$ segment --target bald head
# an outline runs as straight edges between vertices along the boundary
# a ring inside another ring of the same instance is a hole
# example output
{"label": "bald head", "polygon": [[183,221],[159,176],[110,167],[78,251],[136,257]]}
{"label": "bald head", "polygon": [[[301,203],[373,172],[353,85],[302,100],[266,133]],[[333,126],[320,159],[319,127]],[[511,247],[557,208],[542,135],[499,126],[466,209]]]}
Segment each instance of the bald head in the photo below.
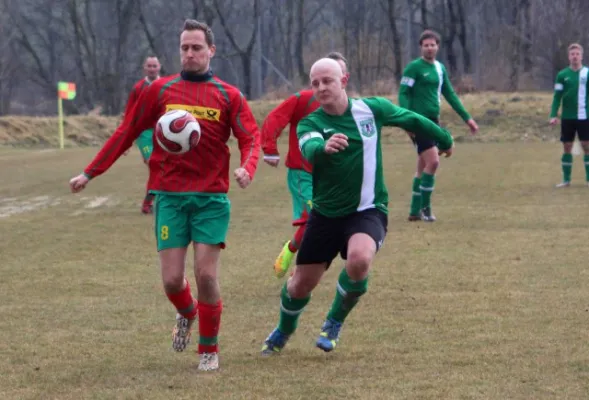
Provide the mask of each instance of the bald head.
{"label": "bald head", "polygon": [[[312,65],[310,72],[310,76],[311,86],[314,93],[315,97],[324,110],[333,110],[342,107],[347,107],[348,100],[345,90],[348,79],[347,75],[342,71],[342,67],[338,61],[330,58],[321,58]],[[335,111],[336,114],[340,112]]]}
{"label": "bald head", "polygon": [[159,76],[160,71],[161,67],[160,63],[157,57],[153,56],[149,56],[151,57],[147,57],[145,61],[143,66],[144,68],[144,72],[147,78],[151,81],[152,81],[158,78]]}
{"label": "bald head", "polygon": [[318,72],[324,73],[329,75],[335,79],[340,79],[343,75],[342,69],[339,63],[335,60],[331,58],[321,58],[315,62],[312,66],[310,72],[310,77],[313,82],[313,75],[317,75]]}

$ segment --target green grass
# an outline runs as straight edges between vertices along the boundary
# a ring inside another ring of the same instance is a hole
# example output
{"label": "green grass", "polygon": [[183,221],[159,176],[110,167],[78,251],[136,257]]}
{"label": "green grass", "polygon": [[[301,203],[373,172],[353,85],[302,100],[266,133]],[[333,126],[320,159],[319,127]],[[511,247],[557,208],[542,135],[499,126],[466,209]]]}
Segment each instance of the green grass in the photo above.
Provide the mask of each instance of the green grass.
{"label": "green grass", "polygon": [[[406,222],[415,154],[407,140],[402,144],[386,144],[384,158],[390,195],[389,233],[374,265],[369,291],[346,323],[338,350],[327,355],[314,348],[314,341],[334,294],[341,261],[334,263],[315,292],[295,335],[281,356],[267,359],[258,355],[263,341],[277,321],[281,281],[274,278],[271,265],[284,240],[291,234],[289,196],[286,189],[284,168],[272,169],[261,163],[254,184],[244,192],[232,184],[232,227],[222,259],[221,285],[225,307],[221,326],[222,370],[214,374],[197,373],[194,347],[182,354],[173,353],[170,341],[175,312],[162,292],[151,217],[139,215],[147,172],[135,149],[79,195],[69,194],[67,183],[94,155],[95,149],[35,152],[18,150],[0,151],[0,277],[0,399],[327,399],[336,398],[397,399],[584,399],[589,391],[589,347],[587,343],[587,199],[589,195],[580,158],[575,158],[572,188],[555,190],[552,185],[560,180],[559,145],[546,143],[458,144],[454,157],[443,160],[432,202],[439,222],[432,224]],[[19,205],[30,210],[17,213]]]}

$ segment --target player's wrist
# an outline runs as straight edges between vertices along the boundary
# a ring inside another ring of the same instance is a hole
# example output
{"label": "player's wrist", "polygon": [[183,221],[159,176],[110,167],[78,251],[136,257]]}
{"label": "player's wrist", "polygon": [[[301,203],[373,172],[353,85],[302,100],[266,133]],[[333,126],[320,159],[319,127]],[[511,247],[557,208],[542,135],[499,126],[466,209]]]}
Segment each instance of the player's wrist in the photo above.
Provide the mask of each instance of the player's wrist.
{"label": "player's wrist", "polygon": [[280,160],[280,155],[278,154],[264,154],[263,158],[265,159],[263,160]]}
{"label": "player's wrist", "polygon": [[82,175],[83,175],[87,178],[85,179],[91,180],[92,178],[92,176],[85,172],[83,172]]}

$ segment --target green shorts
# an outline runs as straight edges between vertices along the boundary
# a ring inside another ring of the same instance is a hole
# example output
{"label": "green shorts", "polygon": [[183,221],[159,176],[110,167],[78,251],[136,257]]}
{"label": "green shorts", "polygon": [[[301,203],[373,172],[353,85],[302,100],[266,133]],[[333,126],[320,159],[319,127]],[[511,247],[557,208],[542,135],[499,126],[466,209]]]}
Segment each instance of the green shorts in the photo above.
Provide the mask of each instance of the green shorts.
{"label": "green shorts", "polygon": [[157,193],[155,199],[155,232],[158,251],[171,248],[185,248],[192,242],[214,245],[219,245],[224,248],[230,220],[230,202],[226,194],[179,194]]}
{"label": "green shorts", "polygon": [[288,187],[291,194],[293,207],[293,220],[292,224],[295,226],[304,224],[307,220],[312,207],[312,175],[304,170],[288,169],[287,177]]}
{"label": "green shorts", "polygon": [[135,143],[139,149],[144,160],[148,161],[151,155],[153,148],[153,129],[147,129],[141,133],[139,137],[135,141]]}

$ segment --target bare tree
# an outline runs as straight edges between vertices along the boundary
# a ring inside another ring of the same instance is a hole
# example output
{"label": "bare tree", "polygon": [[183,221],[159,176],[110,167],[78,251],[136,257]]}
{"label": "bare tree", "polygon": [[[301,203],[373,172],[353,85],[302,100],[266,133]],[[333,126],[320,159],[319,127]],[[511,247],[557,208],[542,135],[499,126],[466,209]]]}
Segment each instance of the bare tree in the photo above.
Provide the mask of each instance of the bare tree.
{"label": "bare tree", "polygon": [[388,24],[390,28],[392,38],[391,43],[391,47],[394,55],[393,60],[394,65],[393,69],[393,73],[397,82],[400,81],[403,72],[401,39],[397,24],[398,17],[396,0],[382,0],[381,3],[386,15]]}
{"label": "bare tree", "polygon": [[467,32],[467,26],[466,15],[465,11],[464,0],[455,0],[456,4],[456,17],[459,25],[457,34],[458,40],[461,46],[462,55],[463,61],[464,72],[468,74],[471,72],[472,65],[471,64],[471,53],[469,47]]}
{"label": "bare tree", "polygon": [[[227,2],[216,1],[212,2],[212,6],[216,12],[221,26],[225,34],[232,46],[239,56],[241,60],[243,71],[244,84],[243,91],[246,97],[251,97],[252,93],[252,59],[259,27],[258,20],[260,13],[260,0],[253,0],[253,14],[249,16],[251,25],[249,36],[246,40],[237,42],[237,36],[244,37],[243,32],[237,32],[235,28],[231,29],[229,20],[230,18],[229,12],[222,10],[235,10],[231,0]],[[241,19],[243,15],[238,16]],[[238,42],[244,42],[242,45]],[[243,29],[243,25],[239,28]]]}
{"label": "bare tree", "polygon": [[120,112],[132,84],[139,78],[144,57],[153,52],[161,59],[164,73],[179,70],[178,43],[179,28],[186,17],[206,21],[216,33],[217,54],[211,65],[221,78],[240,87],[250,97],[265,88],[279,85],[300,86],[306,83],[310,62],[331,50],[344,51],[354,74],[351,82],[368,93],[380,89],[371,82],[400,80],[403,65],[416,55],[416,39],[420,29],[431,28],[441,33],[443,39],[440,56],[454,78],[474,72],[478,89],[512,90],[523,88],[549,89],[556,73],[567,64],[567,45],[575,41],[588,46],[589,32],[585,28],[589,13],[585,0],[428,0],[304,0],[298,1],[268,0],[0,0],[0,113],[19,112],[14,104],[24,104],[33,113],[55,113],[56,81],[65,80],[76,82],[79,91],[75,101],[64,104],[68,112],[84,112],[100,106],[107,115]]}
{"label": "bare tree", "polygon": [[16,40],[15,27],[12,22],[7,11],[7,2],[4,0],[0,2],[0,115],[7,115],[10,111],[12,98],[21,66],[16,47]]}

